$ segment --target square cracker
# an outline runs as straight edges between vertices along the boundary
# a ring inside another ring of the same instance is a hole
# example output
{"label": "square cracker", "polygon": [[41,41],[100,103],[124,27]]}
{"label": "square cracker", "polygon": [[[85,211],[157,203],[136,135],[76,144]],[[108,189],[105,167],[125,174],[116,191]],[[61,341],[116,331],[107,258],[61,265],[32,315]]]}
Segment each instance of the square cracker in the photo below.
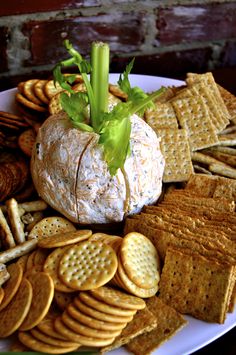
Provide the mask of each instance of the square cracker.
{"label": "square cracker", "polygon": [[146,111],[145,116],[146,122],[155,130],[159,128],[172,128],[176,129],[178,128],[178,124],[176,115],[174,110],[170,102],[166,102],[162,103],[158,103],[155,105],[155,109]]}
{"label": "square cracker", "polygon": [[198,174],[192,174],[189,179],[185,187],[185,189],[189,191],[193,191],[193,193],[203,197],[213,197],[216,188],[217,182],[217,181],[216,177],[212,175]]}
{"label": "square cracker", "polygon": [[218,143],[218,139],[215,128],[211,121],[208,107],[201,96],[190,96],[185,98],[181,99],[174,100],[172,103],[177,117],[179,122],[180,126],[185,129],[189,138],[190,146],[191,150],[194,151],[215,145]]}
{"label": "square cracker", "polygon": [[205,321],[220,323],[224,323],[232,291],[232,279],[234,276],[234,266],[227,263],[221,262],[212,258],[207,258],[199,254],[184,250],[172,249],[167,249],[165,261],[160,282],[160,297],[168,304],[183,314],[188,314]]}
{"label": "square cracker", "polygon": [[127,345],[128,350],[137,355],[149,354],[157,348],[163,343],[172,337],[175,333],[183,328],[187,323],[183,316],[173,308],[164,303],[159,297],[154,296],[154,297],[147,299],[147,305],[148,309],[154,314],[157,320],[157,327],[150,332],[141,335],[137,337],[130,341]]}
{"label": "square cracker", "polygon": [[236,123],[236,96],[232,94],[224,88],[222,86],[218,85],[217,85],[222,98],[227,108],[230,115],[230,119],[235,125]]}
{"label": "square cracker", "polygon": [[128,323],[126,327],[122,330],[121,334],[115,338],[115,340],[112,344],[105,347],[100,350],[103,353],[107,352],[120,347],[126,344],[131,340],[136,337],[142,334],[152,331],[157,325],[157,320],[156,318],[150,310],[146,307],[143,309],[138,311],[135,315],[132,321]]}
{"label": "square cracker", "polygon": [[165,166],[163,180],[164,183],[170,182],[187,181],[193,172],[193,168],[191,158],[189,143],[186,131],[183,129],[158,129],[157,132],[161,139],[160,147],[165,159]]}

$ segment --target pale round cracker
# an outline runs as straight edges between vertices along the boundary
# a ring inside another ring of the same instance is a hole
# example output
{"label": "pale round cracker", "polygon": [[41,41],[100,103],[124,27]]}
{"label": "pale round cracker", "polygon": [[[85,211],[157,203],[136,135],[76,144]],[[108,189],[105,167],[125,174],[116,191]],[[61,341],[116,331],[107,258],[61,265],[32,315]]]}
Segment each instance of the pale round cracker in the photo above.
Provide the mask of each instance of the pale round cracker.
{"label": "pale round cracker", "polygon": [[62,320],[65,325],[77,333],[85,336],[98,338],[105,339],[118,336],[121,333],[122,329],[116,330],[111,331],[111,330],[108,331],[95,329],[84,325],[78,321],[77,321],[66,312],[63,312],[62,316]]}
{"label": "pale round cracker", "polygon": [[9,272],[10,276],[9,280],[3,285],[4,295],[4,297],[0,305],[0,311],[4,309],[11,301],[13,299],[19,288],[22,280],[23,274],[23,269],[20,264],[15,263],[13,264],[12,264],[7,267],[7,271]]}
{"label": "pale round cracker", "polygon": [[31,284],[33,292],[33,297],[31,307],[28,314],[24,321],[20,327],[20,330],[27,330],[31,329],[37,325],[47,314],[53,299],[54,291],[54,287],[53,282],[51,278],[47,273],[42,272],[38,272],[26,277]]}
{"label": "pale round cracker", "polygon": [[118,306],[110,305],[102,301],[95,298],[90,294],[87,292],[80,292],[80,293],[77,299],[76,297],[74,302],[76,306],[78,298],[84,303],[98,311],[102,312],[106,314],[113,315],[120,317],[121,321],[128,321],[128,318],[136,313],[136,310],[126,309],[122,308]]}
{"label": "pale round cracker", "polygon": [[88,240],[76,245],[72,246],[66,250],[61,259],[58,270],[58,274],[60,278],[67,286],[77,290],[89,290],[103,285],[112,279],[117,269],[117,256],[112,248],[100,242],[91,242]]}
{"label": "pale round cracker", "polygon": [[50,275],[53,281],[55,290],[63,292],[74,292],[75,290],[67,286],[62,282],[58,276],[58,269],[61,258],[64,253],[69,247],[67,246],[68,247],[63,247],[55,249],[54,251],[50,253],[45,262],[43,267],[44,271]]}
{"label": "pale round cracker", "polygon": [[59,333],[63,335],[69,339],[74,341],[78,341],[81,345],[87,346],[98,347],[105,346],[111,344],[114,340],[114,336],[113,338],[103,339],[81,335],[71,329],[65,325],[63,321],[59,318],[57,318],[54,324],[55,328]]}
{"label": "pale round cracker", "polygon": [[28,280],[24,278],[23,279],[20,286],[15,296],[11,301],[0,313],[0,338],[4,338],[12,334],[17,330],[24,320],[30,308],[32,299],[32,287]]}
{"label": "pale round cracker", "polygon": [[113,288],[105,286],[103,286],[96,289],[89,291],[89,293],[99,300],[101,300],[109,304],[127,309],[131,309],[140,310],[146,307],[145,301],[138,297],[134,296]]}
{"label": "pale round cracker", "polygon": [[56,346],[61,347],[67,347],[74,346],[78,348],[80,344],[66,340],[60,340],[49,335],[44,334],[44,333],[39,330],[35,328],[33,329],[31,329],[30,333],[34,338],[39,340],[47,344]]}
{"label": "pale round cracker", "polygon": [[61,347],[50,345],[38,340],[32,336],[29,332],[19,332],[18,337],[21,342],[26,346],[31,349],[35,351],[48,353],[49,354],[58,354],[67,353],[77,349],[80,346],[78,345],[71,347]]}
{"label": "pale round cracker", "polygon": [[158,254],[156,249],[152,242],[146,237],[142,234],[135,232],[131,232],[126,235],[123,239],[120,249],[120,257],[122,264],[123,268],[130,279],[135,284],[139,287],[148,289],[151,288],[156,287],[160,279],[160,262]]}
{"label": "pale round cracker", "polygon": [[38,222],[32,229],[30,233],[29,234],[28,239],[38,238],[38,239],[46,237],[55,235],[56,234],[67,232],[74,231],[76,230],[75,226],[68,220],[62,217],[57,217],[59,216],[53,217],[55,216],[51,217],[47,217]]}
{"label": "pale round cracker", "polygon": [[143,298],[148,298],[153,296],[157,293],[158,289],[158,284],[155,286],[151,288],[147,289],[139,287],[129,279],[123,268],[121,261],[119,259],[117,272],[123,284],[124,289],[128,291],[130,293],[138,297]]}
{"label": "pale round cracker", "polygon": [[96,329],[107,330],[112,330],[123,329],[126,323],[115,321],[111,322],[111,321],[100,320],[93,317],[83,312],[80,312],[78,308],[73,304],[69,304],[66,310],[70,315],[72,317],[76,320],[80,321],[83,324]]}
{"label": "pale round cracker", "polygon": [[82,241],[87,239],[92,235],[92,231],[87,229],[85,230],[78,230],[70,232],[62,233],[47,237],[43,238],[44,239],[39,240],[38,246],[42,248],[52,248],[61,247],[72,244],[81,242]]}
{"label": "pale round cracker", "polygon": [[108,322],[123,323],[123,324],[127,323],[132,319],[133,315],[136,311],[131,315],[126,316],[110,314],[104,312],[100,310],[95,309],[90,305],[85,303],[85,301],[78,298],[75,298],[73,305],[82,313],[96,319],[101,320]]}

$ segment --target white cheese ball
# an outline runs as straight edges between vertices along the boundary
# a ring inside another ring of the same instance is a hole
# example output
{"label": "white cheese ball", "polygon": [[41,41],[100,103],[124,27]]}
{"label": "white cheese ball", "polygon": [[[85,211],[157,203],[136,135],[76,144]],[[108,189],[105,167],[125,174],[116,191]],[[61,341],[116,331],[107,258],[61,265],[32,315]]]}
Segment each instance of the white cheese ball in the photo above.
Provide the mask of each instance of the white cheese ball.
{"label": "white cheese ball", "polygon": [[98,143],[99,135],[95,133],[83,132],[73,127],[66,113],[62,113],[49,117],[40,128],[32,154],[31,165],[32,178],[36,189],[40,197],[45,200],[48,204],[73,222],[85,224],[121,222],[125,216],[139,212],[144,205],[156,203],[161,193],[162,187],[162,179],[164,168],[164,159],[160,149],[159,139],[151,127],[135,114],[131,118],[131,137],[130,141],[131,153],[127,158],[123,169],[119,169],[114,177],[110,175],[107,164],[103,158],[103,147]]}

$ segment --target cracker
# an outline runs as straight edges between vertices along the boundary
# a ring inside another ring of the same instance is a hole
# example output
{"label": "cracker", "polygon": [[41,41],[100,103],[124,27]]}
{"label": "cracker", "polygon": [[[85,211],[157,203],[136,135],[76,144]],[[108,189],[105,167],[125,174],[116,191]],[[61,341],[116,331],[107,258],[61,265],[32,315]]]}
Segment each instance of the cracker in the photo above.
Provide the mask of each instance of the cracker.
{"label": "cracker", "polygon": [[[76,305],[81,303],[80,300],[85,304],[89,306],[98,311],[102,312],[106,314],[120,316],[121,318],[121,322],[124,321],[129,321],[129,317],[134,315],[135,314],[137,310],[133,310],[125,309],[122,308],[117,306],[113,306],[106,303],[93,297],[92,295],[87,292],[80,292],[79,296],[75,298],[74,303]],[[128,319],[124,319],[127,318],[128,316]]]}
{"label": "cracker", "polygon": [[39,239],[57,234],[64,232],[68,232],[76,230],[75,226],[68,220],[62,217],[56,217],[52,216],[54,217],[47,217],[43,219],[35,225],[31,231],[28,236],[28,239],[38,238]]}
{"label": "cracker", "polygon": [[64,91],[61,91],[57,93],[50,99],[48,107],[49,111],[50,114],[52,115],[57,114],[63,110],[63,108],[62,108],[60,100],[61,92],[63,92],[68,93]]}
{"label": "cracker", "polygon": [[74,341],[78,341],[81,345],[96,347],[105,346],[112,343],[114,339],[114,336],[113,338],[109,338],[103,339],[81,335],[74,331],[70,328],[66,326],[60,318],[57,318],[54,324],[56,330],[61,334],[66,337],[70,340]]}
{"label": "cracker", "polygon": [[60,347],[64,348],[65,347],[70,347],[70,346],[74,347],[75,346],[78,350],[79,344],[71,341],[65,340],[61,340],[53,337],[49,335],[44,334],[44,333],[37,329],[31,329],[30,334],[36,339],[46,344]]}
{"label": "cracker", "polygon": [[64,311],[68,305],[72,302],[75,296],[75,294],[73,293],[67,293],[56,290],[55,289],[54,295],[54,299],[57,305],[60,309]]}
{"label": "cracker", "polygon": [[51,252],[47,258],[46,259],[43,267],[44,271],[45,272],[49,274],[53,281],[55,290],[63,292],[74,292],[74,289],[71,288],[64,284],[60,279],[58,275],[58,269],[61,258],[65,251],[66,251],[68,247],[69,246],[65,247],[58,248]]}
{"label": "cracker", "polygon": [[8,215],[11,227],[14,237],[15,240],[17,244],[20,244],[26,241],[25,240],[24,226],[21,220],[21,217],[19,213],[18,205],[17,201],[13,198],[9,199],[11,200],[6,201]]}
{"label": "cracker", "polygon": [[46,96],[47,96],[49,100],[55,95],[61,92],[65,90],[56,82],[55,84],[53,80],[48,80],[44,87],[44,92]]}
{"label": "cracker", "polygon": [[218,86],[217,84],[221,96],[223,100],[230,115],[230,121],[236,123],[236,99],[235,95],[234,95],[224,88],[218,84]]}
{"label": "cracker", "polygon": [[210,322],[223,323],[225,319],[228,305],[229,291],[230,284],[234,269],[232,265],[214,260],[195,253],[174,249],[168,249],[166,253],[165,263],[162,272],[160,284],[160,297],[169,305],[174,307],[175,309],[184,314],[189,314],[199,319]]}
{"label": "cracker", "polygon": [[201,174],[192,174],[189,179],[185,187],[186,190],[191,191],[198,196],[213,197],[217,184],[217,179],[213,176],[208,176]]}
{"label": "cracker", "polygon": [[44,265],[45,262],[49,254],[49,251],[46,249],[38,248],[35,250],[34,257],[33,261],[34,265]]}
{"label": "cracker", "polygon": [[122,292],[119,290],[106,286],[104,286],[88,291],[96,298],[111,305],[120,307],[128,309],[134,309],[139,310],[145,308],[145,302],[141,298]]}
{"label": "cracker", "polygon": [[28,234],[29,234],[29,233],[37,223],[41,221],[45,216],[43,212],[41,211],[36,211],[31,214],[32,218],[32,222],[26,225],[25,229]]}
{"label": "cracker", "polygon": [[162,344],[183,328],[188,323],[179,312],[175,311],[175,309],[165,304],[160,298],[156,297],[151,297],[147,302],[147,307],[150,312],[155,316],[157,323],[156,328],[131,340],[127,345],[128,350],[137,355],[150,354]]}
{"label": "cracker", "polygon": [[111,280],[115,273],[118,265],[116,254],[112,248],[100,242],[96,242],[84,241],[78,245],[74,245],[67,249],[61,259],[58,271],[59,276],[61,279],[67,286],[76,290],[87,290],[99,287]]}
{"label": "cracker", "polygon": [[34,129],[30,128],[21,133],[18,138],[18,144],[21,150],[29,157],[31,157],[33,147],[35,143],[36,135]]}
{"label": "cracker", "polygon": [[132,232],[125,235],[122,242],[120,249],[120,256],[122,265],[130,280],[134,282],[137,286],[148,289],[155,287],[158,283],[160,279],[160,262],[159,257],[155,248],[151,241],[142,234],[136,232]]}
{"label": "cracker", "polygon": [[7,306],[11,301],[13,299],[19,288],[22,280],[23,275],[23,271],[22,267],[18,264],[15,263],[15,264],[8,265],[7,270],[10,275],[10,277],[8,280],[3,286],[4,293],[4,297],[0,306],[0,311],[7,307]]}
{"label": "cracker", "polygon": [[73,232],[68,232],[59,234],[55,234],[55,235],[43,238],[44,239],[39,240],[38,246],[42,248],[51,248],[60,247],[80,242],[87,239],[92,235],[92,231],[87,229],[88,230],[83,229],[85,230],[77,230]]}
{"label": "cracker", "polygon": [[178,130],[170,129],[161,129],[157,131],[161,138],[160,147],[165,159],[165,166],[163,178],[163,182],[168,183],[170,182],[187,181],[192,173],[193,173],[193,169],[190,152],[190,148],[186,130],[182,129],[176,129]]}
{"label": "cracker", "polygon": [[12,334],[17,330],[24,320],[30,308],[32,297],[32,288],[27,279],[23,279],[17,292],[15,296],[7,306],[5,309],[1,310],[0,315],[0,338],[4,338]]}
{"label": "cracker", "polygon": [[0,238],[1,242],[5,249],[11,248],[15,246],[16,244],[12,233],[5,217],[1,209],[0,210]]}
{"label": "cracker", "polygon": [[155,104],[155,109],[152,109],[146,110],[145,115],[145,119],[148,124],[155,130],[157,129],[168,128],[176,129],[178,128],[178,124],[176,115],[172,105],[170,102],[165,102],[163,103],[159,103]]}
{"label": "cracker", "polygon": [[33,268],[34,264],[34,258],[36,250],[35,250],[31,252],[28,256],[26,264],[26,271],[29,270],[31,270]]}
{"label": "cracker", "polygon": [[54,326],[55,317],[49,318],[45,317],[35,328],[36,329],[38,329],[43,333],[57,339],[62,340],[67,340],[66,338],[59,334],[57,333],[59,332],[55,331]]}
{"label": "cracker", "polygon": [[4,291],[1,286],[8,280],[9,280],[10,276],[10,275],[5,264],[0,263],[0,304],[1,304],[2,299],[4,295]]}
{"label": "cracker", "polygon": [[37,83],[38,79],[32,79],[25,81],[23,84],[23,95],[29,100],[36,104],[41,106],[43,104],[41,100],[35,95],[34,89],[34,85]]}
{"label": "cracker", "polygon": [[60,347],[47,344],[39,340],[34,337],[28,332],[19,332],[18,337],[21,342],[30,349],[35,351],[48,353],[49,354],[58,354],[67,353],[75,350],[79,348],[80,345],[76,344],[76,346]]}
{"label": "cracker", "polygon": [[63,312],[62,316],[62,320],[65,325],[80,335],[89,337],[93,337],[101,339],[109,339],[109,338],[118,336],[121,332],[121,329],[115,330],[98,330],[91,327],[86,326],[73,318],[67,312]]}
{"label": "cracker", "polygon": [[6,263],[17,258],[26,254],[35,249],[37,245],[38,241],[35,239],[33,240],[29,240],[19,245],[0,253],[0,263]]}
{"label": "cracker", "polygon": [[118,268],[117,272],[118,276],[120,279],[122,284],[122,288],[129,292],[130,293],[138,297],[144,298],[148,298],[153,296],[157,293],[159,286],[158,288],[158,284],[157,284],[151,288],[146,289],[141,287],[139,287],[133,282],[130,279],[127,275],[122,265],[122,263],[120,259],[118,263]]}
{"label": "cracker", "polygon": [[39,99],[42,102],[48,106],[49,100],[45,94],[44,91],[44,86],[46,85],[47,81],[48,80],[37,80],[34,85],[33,88],[35,94]]}
{"label": "cracker", "polygon": [[109,85],[109,92],[113,94],[115,96],[123,100],[127,100],[128,96],[124,91],[122,91],[118,85],[110,84]]}
{"label": "cracker", "polygon": [[50,276],[43,272],[37,272],[33,274],[26,277],[31,284],[33,292],[33,295],[31,307],[25,319],[21,325],[19,330],[27,330],[31,329],[37,325],[44,318],[48,311],[50,306],[53,299],[54,291],[54,287],[53,282]]}
{"label": "cracker", "polygon": [[128,323],[128,324],[122,331],[120,335],[116,337],[115,341],[109,346],[105,347],[101,349],[101,353],[105,353],[112,350],[120,347],[128,343],[134,338],[144,333],[147,333],[154,329],[157,325],[157,320],[155,316],[149,311],[147,307],[144,308],[144,309],[137,312],[132,321]]}
{"label": "cracker", "polygon": [[29,100],[24,96],[21,93],[17,92],[15,98],[16,96],[16,101],[18,102],[24,106],[32,110],[36,110],[34,111],[39,112],[43,113],[47,112],[47,108],[40,105],[36,104],[33,102]]}
{"label": "cracker", "polygon": [[181,127],[185,129],[189,138],[190,147],[192,151],[194,151],[215,145],[218,143],[218,138],[214,127],[211,121],[208,108],[201,96],[192,96],[182,99],[174,100],[172,103],[179,121]]}
{"label": "cracker", "polygon": [[[84,325],[88,326],[89,327],[94,328],[98,330],[109,330],[114,331],[123,329],[126,325],[128,323],[120,322],[118,321],[120,320],[115,317],[113,317],[114,321],[107,321],[98,319],[86,313],[80,311],[73,303],[69,304],[66,310],[70,316]],[[131,319],[133,317],[130,317],[130,321]]]}

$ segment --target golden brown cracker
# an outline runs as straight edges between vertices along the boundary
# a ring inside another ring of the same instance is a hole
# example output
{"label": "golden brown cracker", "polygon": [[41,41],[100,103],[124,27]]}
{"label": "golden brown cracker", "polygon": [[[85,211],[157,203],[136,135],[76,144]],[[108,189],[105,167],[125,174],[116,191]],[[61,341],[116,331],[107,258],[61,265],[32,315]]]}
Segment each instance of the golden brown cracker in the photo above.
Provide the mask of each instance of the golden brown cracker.
{"label": "golden brown cracker", "polygon": [[4,309],[11,301],[13,299],[19,288],[22,280],[23,274],[23,270],[22,268],[19,264],[15,263],[15,264],[8,265],[7,270],[10,275],[9,279],[3,286],[4,293],[4,297],[0,306],[0,311]]}
{"label": "golden brown cracker", "polygon": [[36,224],[31,231],[28,236],[28,239],[38,238],[39,239],[57,234],[64,232],[75,231],[76,229],[74,225],[68,220],[62,217],[52,216],[51,217],[47,217],[43,219]]}
{"label": "golden brown cracker", "polygon": [[42,248],[50,248],[61,247],[72,244],[81,242],[82,241],[87,239],[92,235],[92,231],[87,229],[83,229],[85,230],[78,230],[70,232],[67,232],[56,234],[52,236],[46,237],[40,240],[39,241],[38,246]]}

